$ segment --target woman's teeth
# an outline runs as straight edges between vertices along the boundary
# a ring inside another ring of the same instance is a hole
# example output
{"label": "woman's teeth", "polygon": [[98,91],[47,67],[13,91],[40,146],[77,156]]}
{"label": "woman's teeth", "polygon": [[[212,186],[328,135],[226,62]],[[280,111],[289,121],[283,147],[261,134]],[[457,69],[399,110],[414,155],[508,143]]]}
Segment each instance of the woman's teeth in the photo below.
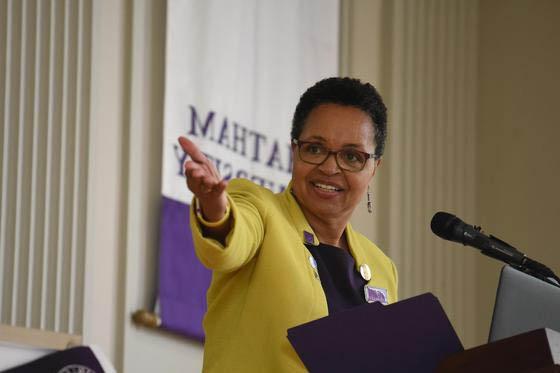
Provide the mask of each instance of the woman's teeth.
{"label": "woman's teeth", "polygon": [[319,183],[314,183],[314,186],[324,190],[331,191],[339,191],[341,190],[333,186]]}

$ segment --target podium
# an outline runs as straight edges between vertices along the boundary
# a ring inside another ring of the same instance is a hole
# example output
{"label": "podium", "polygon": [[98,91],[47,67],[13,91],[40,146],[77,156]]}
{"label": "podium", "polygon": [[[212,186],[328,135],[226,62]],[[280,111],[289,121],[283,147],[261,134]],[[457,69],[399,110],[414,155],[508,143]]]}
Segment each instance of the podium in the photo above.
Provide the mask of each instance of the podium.
{"label": "podium", "polygon": [[436,373],[460,373],[475,372],[479,373],[494,372],[523,373],[560,373],[560,333],[550,329],[538,329],[473,348],[448,356],[438,366]]}

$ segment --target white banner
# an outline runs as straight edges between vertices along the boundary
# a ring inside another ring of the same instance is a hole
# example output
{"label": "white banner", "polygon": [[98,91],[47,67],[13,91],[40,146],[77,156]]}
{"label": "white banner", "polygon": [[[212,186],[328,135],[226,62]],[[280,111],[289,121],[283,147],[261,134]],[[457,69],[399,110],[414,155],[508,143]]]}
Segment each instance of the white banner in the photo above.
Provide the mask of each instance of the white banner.
{"label": "white banner", "polygon": [[192,197],[185,187],[185,181],[182,175],[183,153],[176,144],[178,135],[186,135],[201,146],[202,150],[214,160],[224,178],[244,176],[277,192],[289,182],[291,162],[289,149],[291,119],[300,95],[313,83],[323,78],[337,75],[338,62],[338,0],[243,0],[233,1],[169,0],[168,5],[168,21],[165,103],[165,124],[162,195],[189,204]]}
{"label": "white banner", "polygon": [[196,259],[188,226],[188,209],[192,196],[186,187],[183,169],[185,154],[177,143],[177,138],[182,135],[194,140],[214,163],[225,179],[245,177],[274,191],[281,191],[289,183],[291,172],[290,133],[292,115],[301,94],[319,79],[337,75],[338,47],[338,0],[168,0],[167,27],[163,163],[160,244],[159,289],[160,313],[164,327],[197,339],[203,339],[202,319],[206,309],[205,295],[212,275]]}

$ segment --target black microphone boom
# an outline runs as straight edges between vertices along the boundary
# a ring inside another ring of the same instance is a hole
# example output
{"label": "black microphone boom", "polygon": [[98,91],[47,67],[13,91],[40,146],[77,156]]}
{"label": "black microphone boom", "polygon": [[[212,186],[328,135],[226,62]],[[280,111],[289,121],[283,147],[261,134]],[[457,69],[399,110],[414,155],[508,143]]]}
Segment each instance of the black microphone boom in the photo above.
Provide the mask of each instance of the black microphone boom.
{"label": "black microphone boom", "polygon": [[441,238],[477,248],[483,254],[502,261],[508,264],[543,280],[550,282],[549,277],[557,281],[556,285],[560,284],[560,279],[546,266],[529,258],[524,254],[509,244],[491,235],[487,235],[482,232],[481,228],[467,224],[454,215],[444,212],[437,212],[433,217],[431,221],[431,226],[432,232]]}
{"label": "black microphone boom", "polygon": [[503,241],[491,236],[485,235],[479,228],[467,224],[454,215],[444,212],[437,212],[432,219],[431,224],[432,231],[441,238],[477,248],[484,254],[514,265],[522,265],[525,255]]}

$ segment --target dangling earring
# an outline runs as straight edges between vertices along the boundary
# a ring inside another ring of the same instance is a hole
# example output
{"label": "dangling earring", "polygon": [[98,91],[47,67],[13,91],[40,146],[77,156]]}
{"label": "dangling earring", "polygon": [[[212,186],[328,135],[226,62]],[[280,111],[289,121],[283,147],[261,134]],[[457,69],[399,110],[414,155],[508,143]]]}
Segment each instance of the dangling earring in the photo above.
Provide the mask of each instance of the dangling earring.
{"label": "dangling earring", "polygon": [[367,207],[368,213],[372,214],[373,210],[373,203],[370,188],[368,184],[367,193]]}

